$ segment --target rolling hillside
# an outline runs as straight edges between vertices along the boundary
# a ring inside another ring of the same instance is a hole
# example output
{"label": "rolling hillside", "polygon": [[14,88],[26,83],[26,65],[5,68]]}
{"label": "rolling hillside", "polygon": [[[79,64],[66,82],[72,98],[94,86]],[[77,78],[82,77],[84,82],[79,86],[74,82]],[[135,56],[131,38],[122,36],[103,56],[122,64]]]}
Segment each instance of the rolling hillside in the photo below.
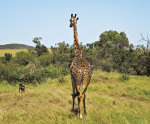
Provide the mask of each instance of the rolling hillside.
{"label": "rolling hillside", "polygon": [[21,44],[11,43],[13,44],[0,45],[0,49],[22,49],[35,48],[33,46],[23,45],[25,44]]}

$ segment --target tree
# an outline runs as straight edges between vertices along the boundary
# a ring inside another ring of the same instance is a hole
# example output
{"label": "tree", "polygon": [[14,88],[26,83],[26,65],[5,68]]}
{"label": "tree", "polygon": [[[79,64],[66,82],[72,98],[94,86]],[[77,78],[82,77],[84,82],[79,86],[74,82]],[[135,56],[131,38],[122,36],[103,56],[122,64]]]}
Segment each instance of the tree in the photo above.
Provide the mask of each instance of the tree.
{"label": "tree", "polygon": [[65,52],[63,53],[68,53],[68,49],[69,45],[67,42],[66,44],[64,40],[63,42],[60,42],[55,45],[58,45],[58,50],[60,53]]}
{"label": "tree", "polygon": [[36,51],[38,56],[40,56],[44,54],[45,53],[49,52],[48,49],[45,45],[41,45],[40,40],[42,40],[42,38],[41,37],[37,38],[39,37],[35,37],[33,41],[36,45],[35,51]]}
{"label": "tree", "polygon": [[10,61],[11,57],[12,59],[12,54],[8,53],[5,53],[5,59],[8,61]]}
{"label": "tree", "polygon": [[148,33],[147,36],[147,40],[145,39],[141,33],[140,34],[142,38],[140,41],[146,41],[147,42],[147,46],[146,51],[147,53],[147,50],[150,44],[150,41],[148,37]]}
{"label": "tree", "polygon": [[101,34],[99,38],[100,38],[100,40],[95,42],[94,44],[95,48],[97,46],[102,47],[106,49],[112,48],[119,49],[125,49],[129,47],[129,42],[127,37],[126,36],[125,32],[121,32],[119,33],[116,31],[108,30],[110,31],[106,31]]}

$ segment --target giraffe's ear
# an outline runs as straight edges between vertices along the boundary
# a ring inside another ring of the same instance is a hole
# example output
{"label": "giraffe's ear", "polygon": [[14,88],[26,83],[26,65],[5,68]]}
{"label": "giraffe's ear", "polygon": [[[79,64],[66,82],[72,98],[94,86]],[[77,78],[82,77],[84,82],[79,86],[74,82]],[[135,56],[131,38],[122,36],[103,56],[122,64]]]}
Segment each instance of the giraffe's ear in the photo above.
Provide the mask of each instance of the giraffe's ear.
{"label": "giraffe's ear", "polygon": [[79,18],[76,19],[76,20],[77,21]]}
{"label": "giraffe's ear", "polygon": [[73,14],[71,14],[71,19],[73,16]]}

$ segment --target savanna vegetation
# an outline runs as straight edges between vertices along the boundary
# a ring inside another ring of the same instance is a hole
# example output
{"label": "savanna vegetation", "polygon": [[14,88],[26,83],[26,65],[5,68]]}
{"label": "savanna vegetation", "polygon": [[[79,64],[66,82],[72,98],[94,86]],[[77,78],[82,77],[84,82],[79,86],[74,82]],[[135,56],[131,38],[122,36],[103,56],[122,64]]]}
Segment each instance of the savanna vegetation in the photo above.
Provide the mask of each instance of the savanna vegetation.
{"label": "savanna vegetation", "polygon": [[[17,52],[15,56],[12,56],[11,53],[5,53],[5,56],[0,58],[0,80],[6,80],[11,83],[12,81],[15,85],[15,82],[20,81],[26,83],[39,83],[45,79],[49,77],[53,79],[62,76],[69,74],[69,68],[73,59],[75,57],[73,45],[70,45],[64,41],[59,43],[55,47],[51,46],[51,52],[49,52],[48,48],[40,43],[41,37],[36,37],[33,41],[35,44],[35,48],[28,48],[28,52],[24,51]],[[96,41],[90,44],[82,45],[82,42],[80,43],[83,53],[86,58],[95,69],[101,69],[104,71],[111,72],[116,70],[120,73],[124,74],[139,75],[145,75],[150,76],[150,66],[149,62],[150,58],[150,52],[143,46],[137,46],[134,50],[133,44],[129,44],[129,42],[125,32],[120,32],[109,30],[111,31],[106,31],[101,34],[98,41]]]}
{"label": "savanna vegetation", "polygon": [[[28,51],[24,51],[16,52],[14,57],[11,52],[6,52],[4,56],[0,57],[0,82],[1,88],[0,90],[1,114],[0,118],[1,122],[10,123],[12,119],[14,123],[49,123],[47,122],[56,123],[97,123],[148,123],[150,120],[150,111],[147,109],[150,104],[150,87],[148,82],[150,73],[150,64],[149,66],[150,52],[143,45],[134,48],[133,44],[130,44],[125,32],[119,32],[110,30],[103,32],[99,37],[99,41],[83,45],[81,41],[80,46],[86,59],[94,66],[95,70],[92,76],[91,83],[87,91],[87,103],[86,101],[88,116],[81,121],[75,115],[77,114],[70,111],[72,102],[71,93],[71,80],[69,75],[70,73],[69,68],[75,56],[74,46],[64,42],[57,43],[57,46],[51,46],[50,52],[47,47],[41,44],[42,37],[34,37],[35,48],[29,48]],[[20,82],[27,85],[25,94],[18,94],[18,83]]]}

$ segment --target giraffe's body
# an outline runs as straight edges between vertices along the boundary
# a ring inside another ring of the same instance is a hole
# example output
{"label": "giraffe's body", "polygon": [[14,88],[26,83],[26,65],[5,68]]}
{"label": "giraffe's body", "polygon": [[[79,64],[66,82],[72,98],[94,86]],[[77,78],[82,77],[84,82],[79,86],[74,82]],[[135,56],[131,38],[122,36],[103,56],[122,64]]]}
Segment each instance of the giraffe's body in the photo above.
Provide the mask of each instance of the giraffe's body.
{"label": "giraffe's body", "polygon": [[[76,95],[78,99],[78,116],[79,114],[81,119],[82,117],[82,106],[84,103],[84,113],[86,113],[85,104],[85,92],[87,88],[88,84],[89,85],[91,78],[92,69],[90,64],[85,58],[82,53],[82,51],[79,45],[77,34],[76,21],[79,19],[77,18],[76,20],[76,14],[74,18],[72,13],[72,15],[71,15],[70,24],[71,22],[70,27],[74,27],[74,43],[75,53],[75,57],[70,67],[70,71],[71,75],[73,90],[73,111],[74,109],[74,102]],[[75,94],[75,90],[77,91]]]}

